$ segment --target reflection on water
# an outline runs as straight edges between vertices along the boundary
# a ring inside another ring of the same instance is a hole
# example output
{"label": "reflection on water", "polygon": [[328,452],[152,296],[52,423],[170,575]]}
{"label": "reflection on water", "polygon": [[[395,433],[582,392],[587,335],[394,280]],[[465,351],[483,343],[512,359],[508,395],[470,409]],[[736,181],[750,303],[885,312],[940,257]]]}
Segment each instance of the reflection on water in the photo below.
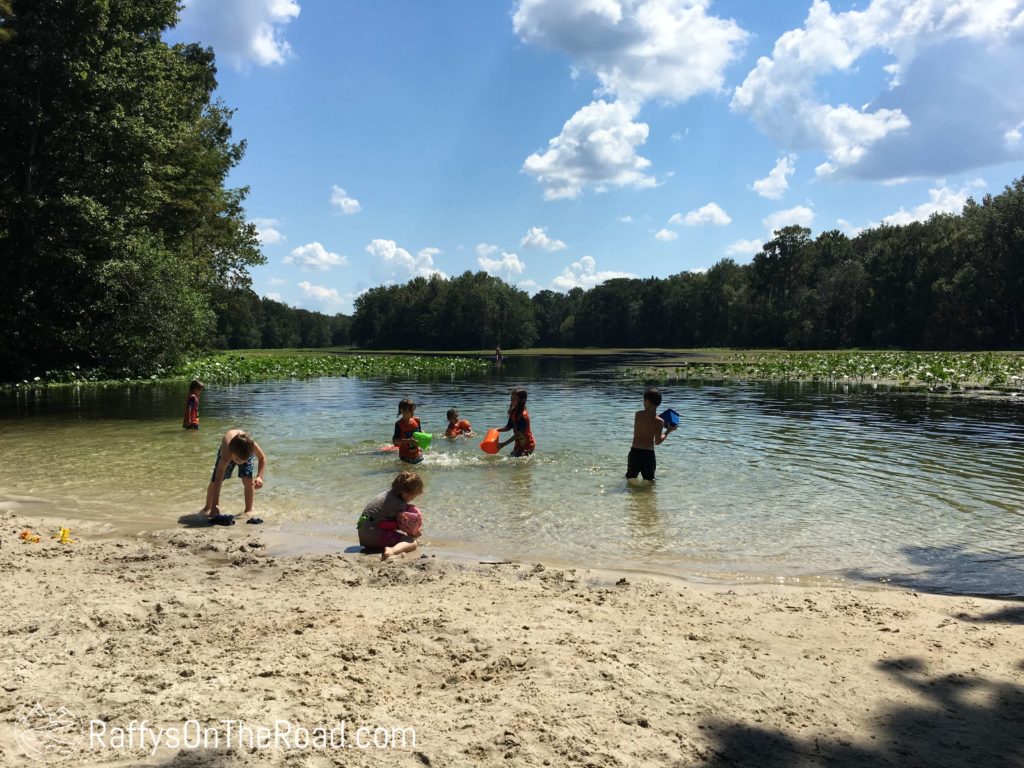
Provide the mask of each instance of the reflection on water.
{"label": "reflection on water", "polygon": [[[30,498],[56,513],[107,520],[124,529],[166,527],[201,506],[219,437],[230,426],[249,429],[269,455],[268,486],[256,496],[258,511],[272,526],[352,540],[354,521],[366,500],[388,487],[400,463],[374,450],[389,440],[401,397],[414,397],[426,431],[443,432],[445,410],[456,405],[479,433],[504,424],[509,388],[525,384],[539,451],[529,460],[486,456],[474,442],[436,439],[423,465],[427,540],[435,544],[460,544],[480,554],[560,559],[607,567],[636,566],[716,577],[762,579],[786,576],[881,578],[941,591],[1024,595],[1023,416],[1015,402],[970,403],[949,398],[802,385],[716,384],[666,386],[664,403],[683,414],[683,425],[658,450],[658,484],[653,488],[627,488],[623,479],[634,410],[641,406],[642,386],[618,381],[610,372],[622,359],[513,359],[490,377],[450,382],[334,379],[274,382],[205,390],[200,433],[179,429],[185,390],[166,386],[92,388],[6,395],[0,401],[0,496]],[[241,511],[241,484],[230,480],[223,496],[227,511]]]}

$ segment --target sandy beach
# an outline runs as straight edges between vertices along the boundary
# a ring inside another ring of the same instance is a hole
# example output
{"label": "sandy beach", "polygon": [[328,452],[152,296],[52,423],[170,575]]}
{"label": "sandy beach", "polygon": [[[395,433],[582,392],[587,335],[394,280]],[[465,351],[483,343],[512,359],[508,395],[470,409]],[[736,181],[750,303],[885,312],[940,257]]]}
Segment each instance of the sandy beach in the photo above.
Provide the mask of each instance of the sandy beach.
{"label": "sandy beach", "polygon": [[[453,561],[425,548],[394,562],[345,553],[279,558],[266,556],[266,534],[249,526],[168,530],[125,539],[86,522],[73,528],[74,545],[53,540],[54,522],[0,512],[0,559],[5,607],[0,618],[0,764],[259,766],[399,765],[412,766],[1024,766],[1024,604],[893,590],[701,585],[523,563],[484,564]],[[22,543],[17,536],[26,527],[44,534],[38,544]]]}

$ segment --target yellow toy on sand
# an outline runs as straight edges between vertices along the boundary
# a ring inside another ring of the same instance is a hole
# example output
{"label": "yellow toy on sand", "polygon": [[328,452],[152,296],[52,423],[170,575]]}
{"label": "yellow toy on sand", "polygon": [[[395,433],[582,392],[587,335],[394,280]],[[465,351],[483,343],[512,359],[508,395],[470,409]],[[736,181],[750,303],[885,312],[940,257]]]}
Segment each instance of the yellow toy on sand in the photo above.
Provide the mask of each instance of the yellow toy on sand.
{"label": "yellow toy on sand", "polygon": [[32,532],[32,531],[25,529],[19,534],[19,538],[21,539],[23,543],[39,543],[41,539],[41,536]]}
{"label": "yellow toy on sand", "polygon": [[61,528],[50,538],[57,539],[59,544],[71,544],[76,542],[70,538],[70,529],[65,528]]}

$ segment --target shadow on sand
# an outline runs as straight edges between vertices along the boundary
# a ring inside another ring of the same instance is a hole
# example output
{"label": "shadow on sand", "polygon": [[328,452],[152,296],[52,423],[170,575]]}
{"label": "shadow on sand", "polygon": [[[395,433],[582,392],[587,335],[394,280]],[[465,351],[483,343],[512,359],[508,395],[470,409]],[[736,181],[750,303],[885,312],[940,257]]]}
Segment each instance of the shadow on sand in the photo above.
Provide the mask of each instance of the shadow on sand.
{"label": "shadow on sand", "polygon": [[1024,686],[1004,681],[991,681],[974,674],[953,674],[931,678],[919,658],[897,658],[880,661],[877,666],[922,698],[920,706],[891,708],[871,714],[873,740],[858,746],[842,739],[828,740],[820,737],[801,740],[780,732],[737,723],[717,721],[704,724],[713,741],[707,765],[782,768],[813,766],[833,768],[961,768],[1007,768],[1024,765]]}

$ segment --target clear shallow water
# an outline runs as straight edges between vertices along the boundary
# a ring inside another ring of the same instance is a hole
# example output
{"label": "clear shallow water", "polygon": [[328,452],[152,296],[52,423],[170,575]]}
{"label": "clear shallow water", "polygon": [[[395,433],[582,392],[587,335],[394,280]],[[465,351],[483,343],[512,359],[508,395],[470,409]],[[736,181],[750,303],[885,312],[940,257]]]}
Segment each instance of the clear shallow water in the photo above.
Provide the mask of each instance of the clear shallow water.
{"label": "clear shallow water", "polygon": [[[399,398],[412,396],[427,432],[443,433],[446,408],[456,405],[481,435],[489,426],[503,426],[511,387],[527,386],[538,453],[525,461],[484,455],[473,441],[436,440],[418,470],[428,486],[422,503],[427,541],[491,556],[563,560],[595,567],[634,567],[714,578],[768,580],[783,577],[886,579],[918,589],[1024,597],[1024,404],[965,401],[879,391],[754,384],[666,386],[664,403],[683,414],[683,425],[658,450],[658,485],[647,489],[628,489],[623,479],[634,410],[641,406],[642,387],[617,381],[609,371],[621,358],[512,360],[501,372],[471,380],[421,382],[342,379],[276,382],[206,389],[201,405],[202,431],[179,429],[185,394],[180,387],[151,386],[0,395],[0,498],[27,500],[40,511],[109,521],[122,529],[167,528],[201,508],[218,441],[225,430],[236,425],[250,430],[269,456],[268,484],[257,496],[257,510],[273,528],[354,542],[354,522],[365,501],[386,488],[400,467],[396,458],[374,452],[391,434]],[[221,496],[224,511],[241,511],[241,485],[232,479]]]}

